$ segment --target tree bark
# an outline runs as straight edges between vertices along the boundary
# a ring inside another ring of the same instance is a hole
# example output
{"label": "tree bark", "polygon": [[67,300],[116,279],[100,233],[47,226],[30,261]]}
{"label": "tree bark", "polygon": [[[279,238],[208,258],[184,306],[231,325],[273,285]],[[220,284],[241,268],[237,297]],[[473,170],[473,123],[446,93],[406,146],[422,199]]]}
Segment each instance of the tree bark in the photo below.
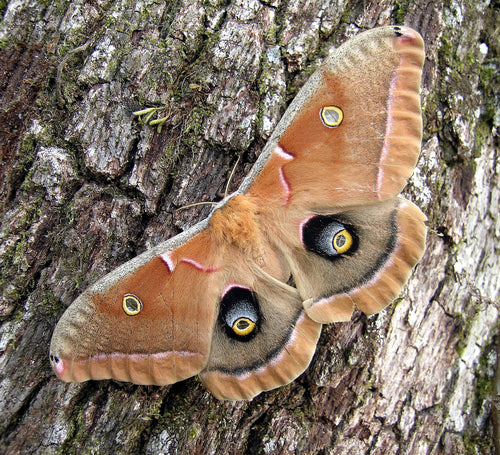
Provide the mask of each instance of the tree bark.
{"label": "tree bark", "polygon": [[[0,309],[0,453],[49,453],[182,454],[187,453],[490,454],[500,445],[493,432],[492,415],[498,419],[500,381],[494,382],[498,344],[498,303],[500,284],[499,84],[499,2],[433,1],[346,2],[339,0],[156,1],[56,2],[13,0],[1,4],[0,105],[1,292]],[[326,325],[309,369],[290,385],[262,394],[250,402],[217,402],[196,378],[167,387],[146,387],[109,381],[67,384],[56,379],[49,366],[48,346],[53,328],[63,311],[81,291],[118,265],[207,216],[206,205],[175,211],[188,203],[215,200],[224,188],[237,157],[241,157],[230,189],[235,189],[258,155],[291,98],[330,49],[361,30],[390,23],[410,25],[422,34],[427,46],[423,81],[424,133],[423,148],[417,169],[404,193],[428,214],[430,230],[425,254],[399,300],[382,313],[369,319],[357,313],[350,322]],[[148,106],[166,107],[157,115],[167,118],[161,129],[140,124],[132,112]]]}

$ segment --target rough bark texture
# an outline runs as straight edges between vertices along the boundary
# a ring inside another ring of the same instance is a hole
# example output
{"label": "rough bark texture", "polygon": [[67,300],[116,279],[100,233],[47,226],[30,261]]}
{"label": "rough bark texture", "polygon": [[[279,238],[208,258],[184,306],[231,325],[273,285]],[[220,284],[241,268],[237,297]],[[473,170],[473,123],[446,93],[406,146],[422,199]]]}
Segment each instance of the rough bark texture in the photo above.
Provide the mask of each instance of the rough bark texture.
{"label": "rough bark texture", "polygon": [[[0,3],[0,85],[1,315],[0,354],[0,453],[49,453],[180,454],[186,453],[477,454],[494,453],[495,442],[492,421],[500,387],[494,380],[498,341],[498,301],[500,289],[500,196],[498,144],[499,1],[443,1],[243,0],[144,0],[70,1],[12,0]],[[223,189],[237,156],[242,157],[231,187],[235,188],[258,154],[291,98],[329,50],[360,30],[389,23],[406,24],[420,31],[426,41],[427,55],[423,78],[424,140],[418,167],[405,192],[429,216],[428,248],[399,301],[372,319],[357,314],[350,323],[326,325],[310,368],[291,385],[261,395],[250,402],[217,402],[196,378],[168,387],[144,387],[108,381],[69,385],[57,380],[48,366],[48,342],[57,319],[77,295],[106,272],[149,247],[181,231],[209,213],[204,205],[175,212],[183,204],[214,200]],[[161,131],[140,124],[131,112],[149,106],[166,106],[159,116],[169,116]]]}

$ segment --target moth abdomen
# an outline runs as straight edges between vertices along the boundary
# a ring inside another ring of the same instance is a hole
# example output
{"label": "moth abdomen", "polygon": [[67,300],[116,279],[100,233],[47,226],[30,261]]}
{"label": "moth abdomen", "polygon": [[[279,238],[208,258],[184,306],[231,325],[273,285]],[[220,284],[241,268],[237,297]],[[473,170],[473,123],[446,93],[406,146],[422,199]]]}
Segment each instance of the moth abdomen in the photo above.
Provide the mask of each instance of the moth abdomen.
{"label": "moth abdomen", "polygon": [[243,251],[254,256],[258,255],[256,249],[260,239],[260,234],[256,219],[257,208],[253,202],[249,198],[242,195],[238,195],[231,198],[226,205],[214,212],[210,219],[210,225],[214,235],[219,243],[229,243],[238,247]]}

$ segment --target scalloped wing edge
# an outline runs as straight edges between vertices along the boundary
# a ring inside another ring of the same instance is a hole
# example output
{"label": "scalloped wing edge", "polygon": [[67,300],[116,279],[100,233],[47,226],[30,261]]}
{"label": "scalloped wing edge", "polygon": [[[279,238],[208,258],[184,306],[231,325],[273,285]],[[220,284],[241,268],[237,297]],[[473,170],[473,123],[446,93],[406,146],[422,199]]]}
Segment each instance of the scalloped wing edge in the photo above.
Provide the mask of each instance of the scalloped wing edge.
{"label": "scalloped wing edge", "polygon": [[316,346],[321,332],[321,325],[309,318],[305,312],[301,312],[289,341],[277,354],[274,358],[259,368],[237,375],[227,374],[218,370],[210,371],[204,371],[199,374],[200,378],[209,391],[217,398],[223,400],[250,400],[261,392],[270,390],[290,383],[303,373],[308,366],[316,350]]}
{"label": "scalloped wing edge", "polygon": [[424,252],[427,229],[426,224],[427,218],[415,204],[403,198],[399,198],[399,205],[397,215],[398,230],[396,247],[384,265],[371,280],[361,286],[346,293],[339,294],[317,300],[309,299],[303,302],[306,313],[314,320],[321,323],[328,323],[350,320],[355,307],[367,315],[371,315],[380,311],[397,298],[415,266],[420,260]]}

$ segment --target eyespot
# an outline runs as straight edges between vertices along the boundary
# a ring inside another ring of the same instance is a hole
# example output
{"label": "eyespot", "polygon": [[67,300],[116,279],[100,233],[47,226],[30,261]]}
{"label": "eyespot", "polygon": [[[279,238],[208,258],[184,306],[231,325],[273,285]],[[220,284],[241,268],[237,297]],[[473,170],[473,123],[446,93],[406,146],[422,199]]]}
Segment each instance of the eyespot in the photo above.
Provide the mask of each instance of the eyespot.
{"label": "eyespot", "polygon": [[307,250],[329,259],[335,260],[345,254],[351,254],[357,249],[358,241],[355,229],[353,226],[346,225],[340,220],[340,216],[334,215],[326,216],[314,216],[304,222],[301,226],[301,234],[302,242]]}
{"label": "eyespot", "polygon": [[248,341],[254,337],[258,331],[261,319],[257,296],[248,288],[237,286],[232,286],[223,296],[220,303],[220,310],[219,317],[220,323],[223,327],[225,332],[229,337],[239,341]]}
{"label": "eyespot", "polygon": [[143,308],[143,304],[139,298],[132,294],[125,294],[123,298],[122,307],[124,311],[127,315],[132,316],[136,315],[141,312]]}
{"label": "eyespot", "polygon": [[353,239],[351,235],[347,229],[343,229],[335,234],[332,243],[334,248],[338,254],[342,254],[347,252],[352,247],[353,243]]}
{"label": "eyespot", "polygon": [[320,111],[320,117],[324,125],[330,128],[334,128],[339,126],[343,120],[343,111],[339,107],[335,106],[324,106]]}
{"label": "eyespot", "polygon": [[246,336],[252,333],[256,326],[255,322],[248,318],[244,317],[240,318],[238,318],[234,323],[232,327],[233,332],[237,335],[240,336]]}

